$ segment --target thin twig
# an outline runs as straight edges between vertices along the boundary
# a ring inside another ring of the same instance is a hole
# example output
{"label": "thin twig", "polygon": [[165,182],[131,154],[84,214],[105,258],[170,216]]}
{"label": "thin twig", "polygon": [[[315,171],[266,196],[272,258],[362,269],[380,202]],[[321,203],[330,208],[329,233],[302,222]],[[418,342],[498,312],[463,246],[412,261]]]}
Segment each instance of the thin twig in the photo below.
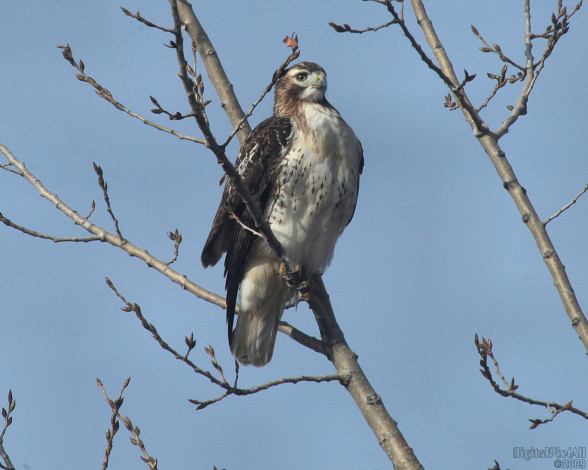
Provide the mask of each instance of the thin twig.
{"label": "thin twig", "polygon": [[588,191],[588,185],[586,185],[576,196],[571,202],[567,204],[556,213],[544,221],[543,224],[546,225],[551,221],[560,215],[578,201],[579,198],[587,191]]}
{"label": "thin twig", "polygon": [[181,134],[174,130],[160,125],[149,120],[139,114],[132,111],[114,98],[110,91],[100,85],[96,80],[84,73],[84,65],[82,61],[76,62],[72,54],[69,44],[65,46],[58,46],[62,51],[64,58],[81,73],[75,75],[79,80],[87,83],[95,88],[97,95],[109,102],[117,109],[160,131],[168,133],[182,140],[187,140],[196,143],[205,145],[206,143],[203,139],[199,139],[188,135]]}
{"label": "thin twig", "polygon": [[218,402],[231,395],[243,396],[257,393],[270,388],[288,383],[295,384],[302,382],[312,382],[316,383],[336,381],[340,382],[345,379],[342,375],[336,374],[330,374],[332,375],[312,376],[301,376],[297,377],[283,378],[268,382],[264,384],[246,389],[236,388],[232,387],[220,396],[210,400],[204,401],[193,399],[189,399],[189,401],[197,406],[196,410],[200,410],[210,405]]}
{"label": "thin twig", "polygon": [[234,136],[241,128],[241,127],[252,114],[255,109],[259,104],[271,90],[283,74],[284,70],[295,60],[300,56],[300,50],[299,52],[295,46],[290,55],[285,61],[274,73],[272,77],[272,81],[268,84],[256,102],[254,102],[247,113],[243,117],[226,140],[221,146],[223,149],[226,148]]}
{"label": "thin twig", "polygon": [[4,223],[7,226],[15,229],[25,234],[38,238],[50,240],[56,243],[63,242],[81,242],[85,243],[95,241],[105,241],[100,237],[96,236],[92,237],[81,238],[73,237],[57,237],[40,233],[35,231],[16,224],[10,220],[5,217],[1,212],[0,214],[0,222]]}
{"label": "thin twig", "polygon": [[14,410],[16,405],[15,399],[14,401],[11,390],[9,390],[8,395],[8,409],[2,408],[2,416],[4,419],[4,425],[1,433],[0,434],[0,457],[4,461],[3,465],[0,461],[0,468],[7,470],[14,470],[14,467],[12,463],[10,458],[4,448],[3,443],[4,436],[8,427],[12,424],[12,418],[11,414]]}
{"label": "thin twig", "polygon": [[485,47],[479,49],[483,52],[491,52],[496,54],[499,56],[500,60],[511,65],[525,73],[526,68],[516,63],[508,57],[504,55],[500,46],[495,44],[491,47],[485,39],[484,39],[475,26],[471,25],[471,29],[474,34],[485,46]]}
{"label": "thin twig", "polygon": [[174,253],[173,257],[170,261],[166,263],[168,266],[172,264],[178,259],[179,253],[179,245],[181,244],[182,240],[182,235],[179,233],[177,227],[174,232],[168,232],[167,236],[171,239],[170,240],[174,241]]}
{"label": "thin twig", "polygon": [[112,209],[108,192],[108,188],[107,184],[104,179],[103,175],[103,171],[101,167],[94,162],[93,163],[93,167],[98,177],[98,182],[100,187],[103,191],[103,195],[106,206],[107,211],[113,221],[117,235],[122,239],[124,239],[121,233],[119,226],[119,221],[115,216]]}
{"label": "thin twig", "polygon": [[116,418],[119,414],[119,410],[123,403],[123,399],[122,395],[125,389],[128,385],[130,381],[128,377],[123,385],[118,398],[113,401],[107,395],[102,383],[99,378],[96,379],[97,383],[112,410],[111,421],[110,420],[111,426],[106,432],[107,445],[105,451],[105,456],[103,461],[102,470],[106,470],[109,463],[109,459],[113,446],[114,438],[119,428],[119,423]]}
{"label": "thin twig", "polygon": [[173,30],[155,24],[147,20],[141,16],[139,10],[134,14],[132,13],[128,10],[122,7],[120,7],[124,14],[135,19],[149,27],[161,30],[162,31],[170,33],[173,33]]}
{"label": "thin twig", "polygon": [[213,376],[209,371],[204,370],[199,367],[188,358],[187,355],[181,355],[166,342],[161,336],[154,325],[148,322],[142,313],[140,306],[138,304],[127,301],[123,295],[119,292],[110,279],[106,278],[106,282],[108,286],[115,294],[120,299],[127,305],[121,309],[124,311],[129,312],[133,312],[139,320],[144,328],[152,334],[153,338],[157,341],[161,348],[169,352],[177,359],[183,362],[191,368],[196,373],[205,377],[214,384],[227,389],[227,384]]}
{"label": "thin twig", "polygon": [[489,103],[495,96],[500,88],[504,87],[507,82],[505,77],[508,67],[506,64],[502,67],[500,75],[495,75],[488,73],[488,77],[496,80],[496,84],[494,88],[490,94],[480,106],[476,108],[476,112],[480,113],[479,112],[486,107]]}
{"label": "thin twig", "polygon": [[[517,400],[533,405],[541,406],[545,408],[551,413],[551,417],[545,420],[537,419],[530,419],[531,423],[530,429],[533,429],[540,425],[551,421],[560,413],[564,411],[569,411],[588,420],[588,413],[572,406],[572,400],[563,405],[553,402],[549,402],[538,400],[524,396],[517,392],[518,386],[515,382],[514,377],[509,383],[504,377],[500,369],[498,362],[495,357],[492,350],[493,345],[491,340],[482,337],[481,341],[476,333],[475,338],[475,343],[478,353],[481,358],[480,363],[482,375],[488,380],[495,392],[504,397],[511,397]],[[496,374],[500,377],[506,388],[504,389],[495,381],[488,365],[488,357],[492,360],[495,366]]]}
{"label": "thin twig", "polygon": [[140,320],[143,327],[150,332],[161,348],[169,352],[177,359],[188,365],[194,372],[207,378],[214,384],[226,390],[222,395],[211,400],[204,401],[191,399],[191,402],[198,405],[197,409],[199,410],[211,404],[219,401],[230,395],[248,395],[256,393],[278,385],[288,383],[311,382],[325,382],[337,380],[341,381],[346,380],[344,376],[339,374],[319,376],[304,376],[289,378],[282,378],[257,386],[245,389],[236,387],[238,375],[238,366],[236,366],[235,381],[234,385],[230,385],[226,379],[222,368],[216,359],[214,349],[210,346],[204,348],[211,359],[211,363],[218,373],[221,379],[216,378],[209,372],[200,368],[188,359],[188,354],[194,347],[196,343],[192,335],[185,339],[188,348],[188,352],[182,356],[165,341],[158,332],[155,326],[147,321],[143,314],[139,305],[128,301],[117,289],[110,280],[106,277],[106,283],[119,299],[120,299],[126,304],[121,310],[135,313],[136,317]]}
{"label": "thin twig", "polygon": [[329,26],[330,26],[337,32],[342,33],[349,32],[347,33],[362,34],[368,32],[374,32],[379,30],[390,26],[399,22],[395,19],[383,24],[376,27],[369,27],[360,30],[351,28],[348,24],[339,25],[333,22],[329,22]]}
{"label": "thin twig", "polygon": [[9,167],[13,165],[11,163],[8,163],[0,165],[0,169],[13,173],[22,177],[24,175],[20,172],[15,170]]}
{"label": "thin twig", "polygon": [[247,225],[243,222],[241,220],[233,211],[229,211],[229,218],[230,218],[236,221],[243,229],[248,231],[255,235],[255,236],[259,237],[263,239],[264,238],[263,234],[255,230]]}

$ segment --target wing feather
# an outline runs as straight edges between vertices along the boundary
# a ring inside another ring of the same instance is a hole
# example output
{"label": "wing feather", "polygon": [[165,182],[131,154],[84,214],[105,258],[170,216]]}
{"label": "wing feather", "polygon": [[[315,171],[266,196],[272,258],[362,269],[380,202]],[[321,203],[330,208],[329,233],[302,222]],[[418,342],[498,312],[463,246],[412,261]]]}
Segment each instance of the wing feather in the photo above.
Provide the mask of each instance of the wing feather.
{"label": "wing feather", "polygon": [[[255,230],[255,225],[241,198],[228,180],[220,204],[202,254],[201,260],[204,267],[215,265],[225,252],[225,271],[227,295],[227,319],[230,342],[232,337],[232,330],[238,290],[243,277],[249,254],[256,237],[252,232],[242,227],[241,223]],[[264,213],[270,196],[274,189],[277,178],[277,171],[280,162],[289,149],[293,127],[289,118],[272,116],[258,125],[245,141],[238,156],[235,166],[244,183]],[[240,225],[234,218],[239,219]]]}

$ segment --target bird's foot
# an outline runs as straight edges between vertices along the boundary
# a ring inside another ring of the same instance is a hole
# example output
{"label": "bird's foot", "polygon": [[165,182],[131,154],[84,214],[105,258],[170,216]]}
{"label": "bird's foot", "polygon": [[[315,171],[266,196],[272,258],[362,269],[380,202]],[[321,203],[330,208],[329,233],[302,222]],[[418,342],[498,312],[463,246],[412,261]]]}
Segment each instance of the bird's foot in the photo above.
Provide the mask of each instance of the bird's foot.
{"label": "bird's foot", "polygon": [[282,263],[279,269],[279,273],[284,279],[288,288],[292,289],[298,293],[298,299],[308,301],[310,298],[312,284],[309,280],[303,279],[301,266],[295,265],[291,270],[287,270],[285,264]]}

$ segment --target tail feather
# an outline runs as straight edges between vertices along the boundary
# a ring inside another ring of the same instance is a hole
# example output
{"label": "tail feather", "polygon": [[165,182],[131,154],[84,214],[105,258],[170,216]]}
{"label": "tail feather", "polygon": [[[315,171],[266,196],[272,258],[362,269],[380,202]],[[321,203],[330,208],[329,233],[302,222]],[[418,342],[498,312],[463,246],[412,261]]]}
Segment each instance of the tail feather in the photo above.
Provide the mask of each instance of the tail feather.
{"label": "tail feather", "polygon": [[242,312],[238,315],[237,324],[232,337],[231,351],[238,361],[244,365],[251,364],[257,367],[263,366],[270,362],[273,354],[279,320],[283,312],[283,306],[280,310],[272,312],[268,312],[263,316],[259,315],[258,312]]}
{"label": "tail feather", "polygon": [[240,287],[240,307],[236,326],[232,336],[231,351],[240,363],[253,365],[259,367],[263,366],[271,360],[273,354],[279,322],[283,313],[286,302],[291,295],[289,290],[279,275],[278,270],[279,263],[271,262],[257,264],[247,269]]}

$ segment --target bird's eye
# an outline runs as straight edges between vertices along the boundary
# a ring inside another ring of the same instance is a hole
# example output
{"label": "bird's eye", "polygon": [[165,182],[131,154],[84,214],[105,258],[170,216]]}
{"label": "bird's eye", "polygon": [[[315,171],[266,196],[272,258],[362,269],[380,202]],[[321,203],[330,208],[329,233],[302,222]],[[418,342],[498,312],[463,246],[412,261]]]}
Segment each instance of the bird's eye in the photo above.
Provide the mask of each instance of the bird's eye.
{"label": "bird's eye", "polygon": [[298,81],[304,81],[308,77],[308,73],[304,72],[297,74],[296,77]]}

